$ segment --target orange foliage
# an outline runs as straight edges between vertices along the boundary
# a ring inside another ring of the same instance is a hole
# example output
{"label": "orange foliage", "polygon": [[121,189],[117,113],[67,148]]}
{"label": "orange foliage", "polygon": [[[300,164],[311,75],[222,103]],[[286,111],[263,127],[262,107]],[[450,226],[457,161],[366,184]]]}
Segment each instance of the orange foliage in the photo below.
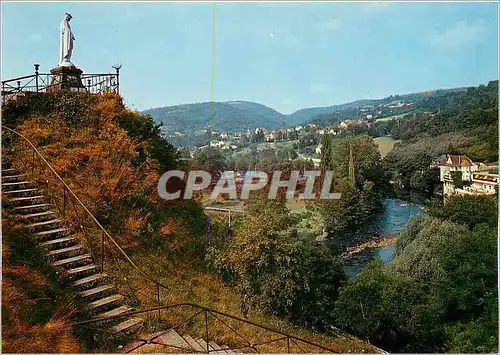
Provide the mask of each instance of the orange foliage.
{"label": "orange foliage", "polygon": [[[147,150],[142,150],[146,160],[138,166],[134,165],[138,152],[147,147],[146,143],[137,141],[118,125],[117,119],[121,114],[139,120],[145,119],[138,114],[127,110],[122,104],[117,94],[92,96],[91,108],[83,114],[89,115],[76,125],[67,122],[61,117],[54,116],[49,119],[37,117],[32,117],[26,120],[17,129],[34,143],[58,173],[68,182],[70,187],[99,218],[120,217],[110,219],[117,231],[123,228],[131,233],[144,226],[146,216],[140,218],[134,215],[138,211],[124,201],[135,196],[143,196],[150,204],[157,200],[156,184],[159,178],[156,161],[148,156]],[[50,179],[53,175],[40,163],[40,173]]]}
{"label": "orange foliage", "polygon": [[169,236],[168,241],[169,249],[173,251],[179,251],[183,249],[189,242],[190,238],[190,233],[189,229],[187,225],[184,220],[178,219],[168,218],[161,224],[158,230],[160,235]]}

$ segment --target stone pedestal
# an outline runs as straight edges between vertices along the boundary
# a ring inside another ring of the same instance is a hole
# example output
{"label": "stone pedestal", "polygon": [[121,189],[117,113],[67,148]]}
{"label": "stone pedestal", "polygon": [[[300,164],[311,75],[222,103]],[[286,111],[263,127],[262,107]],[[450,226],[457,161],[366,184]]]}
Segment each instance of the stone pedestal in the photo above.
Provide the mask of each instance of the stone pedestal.
{"label": "stone pedestal", "polygon": [[83,84],[81,80],[81,75],[83,71],[73,66],[59,66],[51,70],[52,75],[52,80],[50,85],[47,89],[48,92],[57,92],[62,90],[66,90],[80,92],[85,92],[87,91]]}

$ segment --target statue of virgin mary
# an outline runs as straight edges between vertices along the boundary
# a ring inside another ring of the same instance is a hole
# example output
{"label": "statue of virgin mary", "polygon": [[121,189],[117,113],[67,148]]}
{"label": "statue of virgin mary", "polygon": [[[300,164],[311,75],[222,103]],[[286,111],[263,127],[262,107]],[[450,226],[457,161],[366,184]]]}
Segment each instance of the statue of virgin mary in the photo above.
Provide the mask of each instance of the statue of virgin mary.
{"label": "statue of virgin mary", "polygon": [[72,18],[71,14],[66,13],[64,19],[61,23],[60,29],[61,31],[60,45],[59,66],[75,66],[71,62],[71,58],[73,47],[73,42],[75,39],[73,34],[69,23]]}

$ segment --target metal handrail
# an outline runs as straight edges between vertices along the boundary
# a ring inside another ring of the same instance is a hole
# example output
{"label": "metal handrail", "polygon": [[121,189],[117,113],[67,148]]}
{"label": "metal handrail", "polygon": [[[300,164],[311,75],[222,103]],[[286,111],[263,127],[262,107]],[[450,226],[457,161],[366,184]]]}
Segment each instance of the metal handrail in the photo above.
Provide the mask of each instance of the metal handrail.
{"label": "metal handrail", "polygon": [[[338,352],[323,346],[295,336],[286,333],[258,323],[203,306],[191,303],[179,303],[179,304],[160,306],[137,311],[123,313],[119,315],[104,317],[100,317],[82,321],[75,323],[80,325],[98,322],[101,321],[125,317],[133,315],[154,312],[176,307],[188,306],[196,308],[201,310],[233,319],[259,328],[282,335],[290,339],[297,340],[304,343],[331,352],[336,353]],[[33,151],[46,165],[52,172],[64,187],[66,192],[73,197],[106,237],[125,258],[129,264],[150,282],[158,286],[158,303],[160,304],[159,294],[160,288],[167,289],[169,288],[160,282],[156,281],[138,267],[114,239],[106,230],[62,178],[28,138],[13,129],[3,126],[2,128],[16,135],[26,141],[33,150]],[[34,162],[34,154],[33,159]]]}
{"label": "metal handrail", "polygon": [[216,314],[242,322],[283,336],[287,338],[293,339],[318,348],[334,353],[338,353],[339,352],[334,350],[293,335],[288,334],[282,331],[274,329],[265,325],[261,324],[226,313],[203,306],[191,303],[180,303],[176,304],[156,307],[141,310],[122,313],[122,314],[104,317],[98,317],[88,320],[81,321],[76,323],[78,325],[90,324],[106,320],[116,319],[135,315],[159,311],[179,307],[188,306],[208,312]]}
{"label": "metal handrail", "polygon": [[25,140],[31,147],[38,156],[49,168],[66,189],[80,205],[88,215],[95,223],[108,239],[118,250],[126,259],[132,266],[135,269],[145,277],[149,281],[164,289],[168,289],[167,286],[153,279],[147,274],[136,266],[136,265],[119,245],[114,239],[106,230],[72,190],[53,168],[50,163],[49,163],[32,143],[30,140],[18,132],[10,128],[4,126],[2,129],[5,129],[15,134]]}
{"label": "metal handrail", "polygon": [[[36,74],[29,74],[31,75],[27,75],[10,79],[2,80],[1,82],[2,84],[10,82],[15,81],[26,79],[31,77],[35,77],[38,75]],[[48,74],[44,74],[40,73],[39,75],[50,75]]]}
{"label": "metal handrail", "polygon": [[225,208],[213,207],[206,206],[208,207],[204,207],[205,210],[210,211],[218,212],[231,213],[246,213],[242,210],[229,209]]}
{"label": "metal handrail", "polygon": [[[2,87],[2,102],[5,103],[11,100],[15,100],[16,95],[21,94],[47,93],[54,89],[54,78],[60,77],[56,74],[50,73],[42,73],[38,72],[38,66],[35,65],[35,74],[27,75],[1,81]],[[119,68],[115,68],[116,73],[82,73],[79,77],[82,82],[80,89],[85,89],[88,93],[99,94],[109,91],[119,93]]]}

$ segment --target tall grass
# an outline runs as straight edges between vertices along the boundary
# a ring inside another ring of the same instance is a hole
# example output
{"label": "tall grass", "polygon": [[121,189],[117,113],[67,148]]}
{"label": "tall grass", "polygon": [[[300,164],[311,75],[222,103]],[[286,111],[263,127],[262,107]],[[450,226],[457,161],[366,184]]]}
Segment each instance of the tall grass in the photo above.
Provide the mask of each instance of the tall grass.
{"label": "tall grass", "polygon": [[40,251],[27,234],[23,230],[22,225],[14,218],[4,204],[2,212],[2,312],[2,352],[11,353],[70,353],[81,352],[83,349],[78,340],[73,334],[73,327],[70,317],[76,312],[77,304],[66,291],[57,286],[55,272],[44,265]]}

